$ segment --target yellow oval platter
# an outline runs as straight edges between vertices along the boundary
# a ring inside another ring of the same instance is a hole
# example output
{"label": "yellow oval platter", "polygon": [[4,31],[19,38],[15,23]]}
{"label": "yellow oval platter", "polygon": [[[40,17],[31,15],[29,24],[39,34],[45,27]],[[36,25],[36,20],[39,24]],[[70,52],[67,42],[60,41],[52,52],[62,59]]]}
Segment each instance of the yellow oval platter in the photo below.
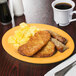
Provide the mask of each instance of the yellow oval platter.
{"label": "yellow oval platter", "polygon": [[50,25],[42,24],[27,24],[30,26],[36,26],[38,28],[46,30],[53,30],[51,31],[55,32],[60,35],[64,37],[68,40],[68,43],[66,45],[70,48],[65,51],[66,52],[61,53],[58,51],[52,56],[51,57],[41,58],[34,58],[20,55],[17,50],[16,50],[12,44],[8,43],[8,40],[9,36],[14,35],[14,31],[18,30],[20,27],[21,26],[17,26],[7,31],[4,35],[2,39],[2,43],[3,47],[7,53],[14,57],[15,58],[25,62],[33,63],[40,64],[46,64],[58,62],[63,60],[70,56],[73,52],[74,50],[74,41],[72,39],[67,33],[60,29]]}

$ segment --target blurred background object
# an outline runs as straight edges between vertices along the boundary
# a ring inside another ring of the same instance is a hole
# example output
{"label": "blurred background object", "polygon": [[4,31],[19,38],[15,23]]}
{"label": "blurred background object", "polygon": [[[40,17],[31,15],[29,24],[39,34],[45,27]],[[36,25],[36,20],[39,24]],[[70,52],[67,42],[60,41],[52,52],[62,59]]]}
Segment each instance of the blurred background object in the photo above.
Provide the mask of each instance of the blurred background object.
{"label": "blurred background object", "polygon": [[24,14],[23,3],[22,5],[22,0],[12,0],[13,4],[14,15],[16,16],[20,16]]}
{"label": "blurred background object", "polygon": [[11,16],[7,2],[7,0],[0,0],[0,20],[1,24],[6,25],[10,23],[11,23],[12,18],[11,17]]}
{"label": "blurred background object", "polygon": [[[29,23],[38,23],[47,24],[51,24],[53,22],[50,20],[54,20],[52,19],[51,19],[53,15],[49,16],[52,12],[53,11],[49,9],[51,9],[51,0],[50,1],[48,0],[21,0],[23,1],[24,13],[26,18],[26,22]],[[49,22],[50,22],[51,23],[49,23]]]}

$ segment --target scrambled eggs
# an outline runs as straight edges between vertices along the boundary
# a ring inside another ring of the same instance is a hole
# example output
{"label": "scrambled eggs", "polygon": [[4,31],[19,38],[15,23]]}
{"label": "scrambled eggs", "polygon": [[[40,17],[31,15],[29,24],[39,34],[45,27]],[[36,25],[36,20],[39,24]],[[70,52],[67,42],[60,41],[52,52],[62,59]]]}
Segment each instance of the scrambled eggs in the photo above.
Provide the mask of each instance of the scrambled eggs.
{"label": "scrambled eggs", "polygon": [[21,23],[20,25],[20,29],[16,30],[13,36],[10,36],[8,39],[8,43],[12,43],[15,47],[16,48],[17,48],[22,45],[26,43],[30,38],[31,36],[35,36],[33,35],[41,29],[39,29],[34,26],[30,26],[29,28],[28,24],[24,23]]}

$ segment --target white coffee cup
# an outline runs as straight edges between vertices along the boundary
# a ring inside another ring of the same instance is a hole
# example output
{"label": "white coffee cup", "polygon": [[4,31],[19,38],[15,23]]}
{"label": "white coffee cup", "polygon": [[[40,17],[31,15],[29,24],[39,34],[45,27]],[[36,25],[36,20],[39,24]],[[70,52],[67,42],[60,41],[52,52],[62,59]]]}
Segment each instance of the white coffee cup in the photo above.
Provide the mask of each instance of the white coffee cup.
{"label": "white coffee cup", "polygon": [[[72,19],[72,16],[75,12],[76,14],[76,11],[73,11],[74,7],[75,7],[75,3],[71,0],[55,0],[54,2],[53,0],[52,6],[54,14],[54,22],[55,20],[56,24],[59,24],[61,26],[67,26],[67,25],[71,23],[69,22],[76,21],[76,19]],[[72,7],[68,9],[63,10],[55,8],[55,5],[59,3],[67,3],[71,5]]]}

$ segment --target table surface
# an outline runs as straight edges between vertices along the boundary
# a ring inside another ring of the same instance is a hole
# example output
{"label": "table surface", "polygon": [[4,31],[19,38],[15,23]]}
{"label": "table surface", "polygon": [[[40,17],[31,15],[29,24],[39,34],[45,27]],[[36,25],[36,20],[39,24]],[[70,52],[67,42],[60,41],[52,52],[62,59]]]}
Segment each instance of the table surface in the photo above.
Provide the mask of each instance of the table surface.
{"label": "table surface", "polygon": [[[55,63],[49,64],[43,64],[45,65],[39,64],[34,64],[21,61],[14,58],[7,53],[6,52],[3,48],[1,42],[2,37],[6,31],[8,31],[11,27],[12,29],[12,24],[7,25],[5,26],[1,24],[0,25],[0,76],[44,76],[44,74],[56,66],[62,62],[63,62],[63,61]],[[75,43],[76,46],[76,22],[73,22],[69,24],[69,25],[65,27],[61,27],[55,24],[54,20],[53,19],[53,13],[51,5],[50,4],[54,1],[52,0],[41,0],[45,2],[43,3],[48,6],[47,10],[46,7],[43,11],[45,12],[47,11],[47,15],[46,13],[44,18],[44,19],[43,18],[41,21],[42,14],[40,13],[40,16],[36,15],[35,17],[39,18],[37,19],[36,20],[36,22],[33,21],[35,20],[31,19],[31,23],[34,22],[35,24],[37,21],[38,20],[39,22],[37,23],[41,23],[45,24],[43,23],[47,24],[52,25],[56,27],[60,28],[68,33],[73,39]],[[23,15],[19,17],[15,16],[14,18],[15,20],[15,24],[16,26],[20,24],[19,23],[23,22],[27,22],[27,19],[24,17],[27,17]],[[76,15],[73,15],[73,18],[76,18]],[[75,53],[76,47],[75,49],[72,55]],[[72,0],[75,2],[76,4],[76,0]],[[31,13],[31,16],[33,16],[33,13]],[[36,10],[37,10],[37,8],[33,9]],[[45,19],[46,20],[44,23],[44,20]],[[39,11],[39,13],[40,12],[42,11]],[[36,7],[36,5],[34,6]],[[35,13],[37,13],[36,11]]]}

